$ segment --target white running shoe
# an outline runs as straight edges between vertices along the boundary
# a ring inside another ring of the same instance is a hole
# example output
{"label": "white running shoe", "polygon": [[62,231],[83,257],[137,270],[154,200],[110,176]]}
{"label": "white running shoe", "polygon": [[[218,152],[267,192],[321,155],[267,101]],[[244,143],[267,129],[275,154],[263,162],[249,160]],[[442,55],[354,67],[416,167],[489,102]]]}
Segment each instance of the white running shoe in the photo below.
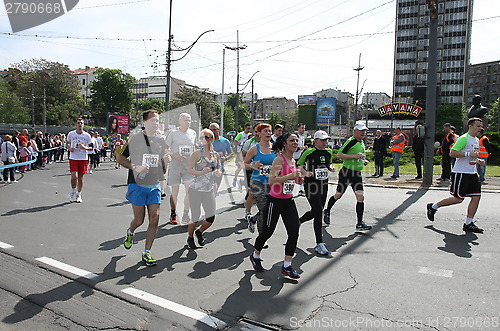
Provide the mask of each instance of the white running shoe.
{"label": "white running shoe", "polygon": [[79,195],[77,192],[75,202],[80,203],[82,202],[82,198],[80,193]]}
{"label": "white running shoe", "polygon": [[330,253],[326,247],[325,243],[319,243],[315,248],[315,250],[318,254],[323,255],[329,255]]}
{"label": "white running shoe", "polygon": [[72,192],[69,197],[69,202],[76,202],[76,192]]}

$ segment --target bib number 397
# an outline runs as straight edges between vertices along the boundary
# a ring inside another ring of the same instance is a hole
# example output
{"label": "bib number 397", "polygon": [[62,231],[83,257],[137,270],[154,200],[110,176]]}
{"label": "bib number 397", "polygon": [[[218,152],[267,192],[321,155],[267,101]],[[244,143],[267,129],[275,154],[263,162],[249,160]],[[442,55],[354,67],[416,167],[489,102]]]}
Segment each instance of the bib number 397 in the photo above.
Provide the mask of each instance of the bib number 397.
{"label": "bib number 397", "polygon": [[295,187],[295,181],[289,180],[283,184],[283,194],[286,195],[292,194]]}

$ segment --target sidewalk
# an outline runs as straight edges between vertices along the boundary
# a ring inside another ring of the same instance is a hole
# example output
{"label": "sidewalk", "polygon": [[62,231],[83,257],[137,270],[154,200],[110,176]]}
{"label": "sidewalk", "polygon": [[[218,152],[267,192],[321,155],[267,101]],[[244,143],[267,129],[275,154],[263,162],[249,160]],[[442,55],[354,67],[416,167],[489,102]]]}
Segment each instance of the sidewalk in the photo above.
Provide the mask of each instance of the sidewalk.
{"label": "sidewalk", "polygon": [[[434,190],[449,190],[450,182],[443,182],[437,181],[438,176],[434,176],[433,184],[429,187],[423,187],[423,180],[415,180],[415,175],[402,175],[397,179],[392,179],[390,173],[384,175],[384,177],[371,177],[372,171],[363,171],[363,184],[366,186],[380,187],[397,188],[408,188],[412,189],[419,188],[424,188]],[[500,177],[490,177],[486,176],[486,181],[482,187],[482,192],[491,193],[500,193]],[[236,168],[234,161],[225,162],[225,175],[232,179]],[[337,169],[335,172],[330,174],[330,184],[336,185],[338,178],[338,168],[336,164]],[[240,179],[244,174],[243,169],[239,174]]]}

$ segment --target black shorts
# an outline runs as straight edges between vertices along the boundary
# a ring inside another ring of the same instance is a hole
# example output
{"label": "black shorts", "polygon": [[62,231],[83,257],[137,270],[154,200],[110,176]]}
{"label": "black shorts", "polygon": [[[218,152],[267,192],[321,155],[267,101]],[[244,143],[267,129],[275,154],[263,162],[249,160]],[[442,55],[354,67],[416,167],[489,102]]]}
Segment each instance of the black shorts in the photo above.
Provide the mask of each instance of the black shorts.
{"label": "black shorts", "polygon": [[339,172],[338,179],[338,183],[336,191],[342,194],[344,194],[348,186],[352,187],[353,191],[363,191],[362,173],[359,171],[352,170],[342,167]]}
{"label": "black shorts", "polygon": [[453,173],[451,175],[451,180],[450,193],[455,197],[460,199],[464,199],[466,197],[481,196],[481,185],[477,174]]}

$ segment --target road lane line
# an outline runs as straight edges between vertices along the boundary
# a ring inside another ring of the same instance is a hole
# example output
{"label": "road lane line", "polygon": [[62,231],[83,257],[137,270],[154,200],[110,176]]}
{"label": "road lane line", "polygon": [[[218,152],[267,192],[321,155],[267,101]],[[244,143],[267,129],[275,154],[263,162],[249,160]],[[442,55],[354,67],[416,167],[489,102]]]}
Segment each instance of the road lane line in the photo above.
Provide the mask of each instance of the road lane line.
{"label": "road lane line", "polygon": [[98,275],[82,269],[72,266],[56,260],[46,257],[40,257],[35,259],[40,262],[41,262],[62,270],[66,271],[75,275],[89,279],[92,279],[98,276]]}
{"label": "road lane line", "polygon": [[205,324],[215,329],[223,329],[227,326],[226,323],[218,319],[207,314],[182,305],[171,301],[148,293],[134,288],[127,288],[122,290],[122,292],[151,303],[167,309],[185,316],[196,320]]}
{"label": "road lane line", "polygon": [[15,247],[11,245],[3,242],[0,242],[0,248],[7,249],[8,249]]}
{"label": "road lane line", "polygon": [[453,271],[451,270],[441,269],[437,269],[425,267],[420,267],[419,272],[419,273],[437,276],[451,278],[453,274]]}

